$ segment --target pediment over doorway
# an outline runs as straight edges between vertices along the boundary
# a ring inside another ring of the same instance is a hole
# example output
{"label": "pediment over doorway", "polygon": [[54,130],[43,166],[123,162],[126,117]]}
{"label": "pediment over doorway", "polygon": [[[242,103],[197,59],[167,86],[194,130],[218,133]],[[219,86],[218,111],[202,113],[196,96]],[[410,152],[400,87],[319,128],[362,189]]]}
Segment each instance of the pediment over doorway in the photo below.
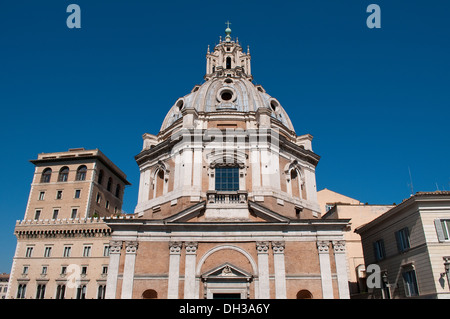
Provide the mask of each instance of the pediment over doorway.
{"label": "pediment over doorway", "polygon": [[205,272],[201,275],[201,279],[209,281],[214,280],[225,280],[232,279],[243,280],[247,281],[251,280],[253,276],[249,273],[235,266],[230,263],[226,263]]}

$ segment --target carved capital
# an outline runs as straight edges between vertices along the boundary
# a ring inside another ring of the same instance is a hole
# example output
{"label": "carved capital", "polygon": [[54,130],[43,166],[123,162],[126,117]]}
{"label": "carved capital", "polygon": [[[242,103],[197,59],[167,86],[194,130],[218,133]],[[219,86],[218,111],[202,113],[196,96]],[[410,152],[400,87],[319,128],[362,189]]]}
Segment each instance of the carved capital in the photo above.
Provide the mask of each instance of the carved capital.
{"label": "carved capital", "polygon": [[131,254],[136,253],[138,246],[138,242],[136,241],[126,241],[125,245],[126,247],[126,252],[127,254]]}
{"label": "carved capital", "polygon": [[122,246],[122,241],[112,240],[111,240],[109,244],[110,245],[109,252],[111,254],[120,254],[120,253]]}
{"label": "carved capital", "polygon": [[186,254],[196,254],[197,249],[198,245],[198,243],[196,242],[186,242],[185,245]]}
{"label": "carved capital", "polygon": [[170,255],[171,254],[179,254],[181,253],[182,243],[180,242],[169,242]]}
{"label": "carved capital", "polygon": [[268,253],[269,249],[269,242],[263,241],[259,242],[256,242],[256,247],[258,254],[263,253]]}
{"label": "carved capital", "polygon": [[329,253],[329,242],[327,241],[318,241],[317,244],[317,246],[319,253]]}
{"label": "carved capital", "polygon": [[333,246],[335,254],[336,253],[344,253],[346,252],[346,248],[345,241],[333,241]]}
{"label": "carved capital", "polygon": [[272,242],[272,246],[273,252],[274,254],[278,253],[280,254],[284,254],[285,247],[285,243],[280,241],[276,241],[278,242]]}

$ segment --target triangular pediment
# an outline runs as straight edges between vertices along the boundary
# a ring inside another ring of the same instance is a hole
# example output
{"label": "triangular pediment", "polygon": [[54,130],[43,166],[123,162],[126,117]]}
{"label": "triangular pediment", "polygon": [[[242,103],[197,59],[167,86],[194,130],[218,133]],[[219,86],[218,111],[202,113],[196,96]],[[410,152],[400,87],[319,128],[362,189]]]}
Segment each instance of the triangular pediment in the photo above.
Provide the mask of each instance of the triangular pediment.
{"label": "triangular pediment", "polygon": [[251,274],[235,266],[230,263],[226,263],[205,272],[201,277],[208,280],[215,279],[245,279],[250,278],[253,276]]}

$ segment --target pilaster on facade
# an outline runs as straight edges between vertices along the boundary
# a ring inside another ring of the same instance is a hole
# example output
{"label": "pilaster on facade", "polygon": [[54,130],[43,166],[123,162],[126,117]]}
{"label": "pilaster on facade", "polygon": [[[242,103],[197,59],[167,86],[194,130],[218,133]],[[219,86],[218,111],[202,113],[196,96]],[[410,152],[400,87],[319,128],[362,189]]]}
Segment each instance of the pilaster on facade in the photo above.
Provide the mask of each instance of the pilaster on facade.
{"label": "pilaster on facade", "polygon": [[182,242],[169,242],[169,267],[168,290],[168,294],[167,299],[178,299],[179,287],[179,280],[180,258],[182,246]]}
{"label": "pilaster on facade", "polygon": [[198,293],[196,290],[196,278],[195,274],[196,266],[196,258],[198,243],[196,242],[185,242],[185,272],[184,295],[184,299],[194,299],[198,298]]}
{"label": "pilaster on facade", "polygon": [[275,293],[276,299],[287,299],[286,290],[286,283],[285,260],[285,243],[280,241],[275,241],[277,242],[272,242],[272,247],[274,258],[275,285]]}
{"label": "pilaster on facade", "polygon": [[118,275],[119,267],[120,257],[122,246],[122,241],[112,240],[110,243],[109,254],[110,256],[108,270],[107,280],[105,296],[106,299],[115,299],[116,295]]}
{"label": "pilaster on facade", "polygon": [[320,270],[321,274],[322,292],[322,299],[334,299],[333,291],[330,260],[329,251],[329,241],[320,240],[317,242],[317,246],[319,255]]}
{"label": "pilaster on facade", "polygon": [[337,276],[338,281],[339,297],[341,299],[349,299],[350,297],[348,282],[348,272],[347,265],[346,248],[345,241],[333,241],[332,243],[333,245],[335,260]]}
{"label": "pilaster on facade", "polygon": [[258,259],[259,287],[259,299],[269,299],[270,297],[269,271],[269,253],[270,243],[266,241],[256,242],[256,246]]}
{"label": "pilaster on facade", "polygon": [[138,241],[125,241],[125,261],[123,278],[121,299],[131,299],[132,297],[133,286],[134,276],[135,264],[136,254],[138,246]]}

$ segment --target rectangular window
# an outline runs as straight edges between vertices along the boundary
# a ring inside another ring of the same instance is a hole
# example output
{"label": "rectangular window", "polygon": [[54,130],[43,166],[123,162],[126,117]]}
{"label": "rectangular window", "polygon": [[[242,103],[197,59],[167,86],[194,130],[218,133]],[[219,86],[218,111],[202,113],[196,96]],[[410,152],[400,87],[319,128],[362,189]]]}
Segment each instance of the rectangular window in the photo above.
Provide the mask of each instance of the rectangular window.
{"label": "rectangular window", "polygon": [[449,240],[450,238],[450,220],[441,220],[441,225],[443,232],[443,236],[445,240]]}
{"label": "rectangular window", "polygon": [[40,201],[44,200],[45,195],[45,191],[41,191],[39,194],[39,200],[42,200]]}
{"label": "rectangular window", "polygon": [[72,209],[71,218],[74,219],[77,217],[77,209],[75,208]]}
{"label": "rectangular window", "polygon": [[99,193],[97,193],[96,200],[96,201],[99,205],[101,201],[101,194]]}
{"label": "rectangular window", "polygon": [[82,285],[78,286],[77,290],[77,294],[76,299],[85,299],[86,295],[86,285]]}
{"label": "rectangular window", "polygon": [[36,299],[44,299],[46,285],[44,284],[38,284],[37,289],[36,295]]}
{"label": "rectangular window", "polygon": [[26,284],[19,284],[17,293],[16,298],[19,299],[23,299],[25,298],[26,288]]}
{"label": "rectangular window", "polygon": [[108,257],[109,255],[110,247],[109,245],[105,245],[104,247],[103,254],[104,257]]}
{"label": "rectangular window", "polygon": [[397,242],[398,251],[401,252],[403,252],[409,249],[410,248],[409,231],[407,227],[404,228],[396,232],[395,234]]}
{"label": "rectangular window", "polygon": [[102,269],[102,274],[107,274],[108,270],[108,266],[103,266]]}
{"label": "rectangular window", "polygon": [[67,266],[62,266],[61,269],[61,275],[65,275],[67,272]]}
{"label": "rectangular window", "polygon": [[82,266],[81,270],[81,274],[84,275],[88,274],[87,273],[87,266]]}
{"label": "rectangular window", "polygon": [[42,269],[41,275],[42,273],[42,275],[46,275],[47,273],[48,267],[47,266],[43,266]]}
{"label": "rectangular window", "polygon": [[26,257],[32,257],[33,247],[27,247],[26,252]]}
{"label": "rectangular window", "polygon": [[34,220],[39,220],[41,212],[41,210],[37,210],[35,211]]}
{"label": "rectangular window", "polygon": [[56,199],[62,199],[63,190],[62,192],[62,190],[58,190],[57,192]]}
{"label": "rectangular window", "polygon": [[59,210],[60,209],[54,209],[53,212],[52,219],[56,220],[58,218]]}
{"label": "rectangular window", "polygon": [[71,246],[65,246],[64,249],[63,253],[63,257],[70,257],[71,253]]}
{"label": "rectangular window", "polygon": [[51,253],[52,247],[45,247],[44,252],[44,257],[51,257]]}
{"label": "rectangular window", "polygon": [[109,202],[107,199],[105,206],[106,209],[109,209]]}
{"label": "rectangular window", "polygon": [[83,257],[90,257],[91,253],[91,246],[84,246],[83,255]]}
{"label": "rectangular window", "polygon": [[239,167],[215,167],[215,189],[218,191],[239,191]]}
{"label": "rectangular window", "polygon": [[415,270],[409,268],[407,269],[406,269],[402,272],[404,285],[405,285],[405,294],[407,297],[418,296],[419,294],[416,276]]}
{"label": "rectangular window", "polygon": [[24,265],[22,274],[24,275],[28,274],[29,266],[25,266]]}
{"label": "rectangular window", "polygon": [[76,190],[75,191],[74,198],[80,198],[81,192],[82,191],[78,189]]}
{"label": "rectangular window", "polygon": [[55,299],[64,299],[65,297],[65,285],[63,284],[57,286],[57,290]]}
{"label": "rectangular window", "polygon": [[381,239],[373,243],[374,248],[374,252],[376,261],[379,261],[385,258],[386,256],[385,252],[384,241]]}

